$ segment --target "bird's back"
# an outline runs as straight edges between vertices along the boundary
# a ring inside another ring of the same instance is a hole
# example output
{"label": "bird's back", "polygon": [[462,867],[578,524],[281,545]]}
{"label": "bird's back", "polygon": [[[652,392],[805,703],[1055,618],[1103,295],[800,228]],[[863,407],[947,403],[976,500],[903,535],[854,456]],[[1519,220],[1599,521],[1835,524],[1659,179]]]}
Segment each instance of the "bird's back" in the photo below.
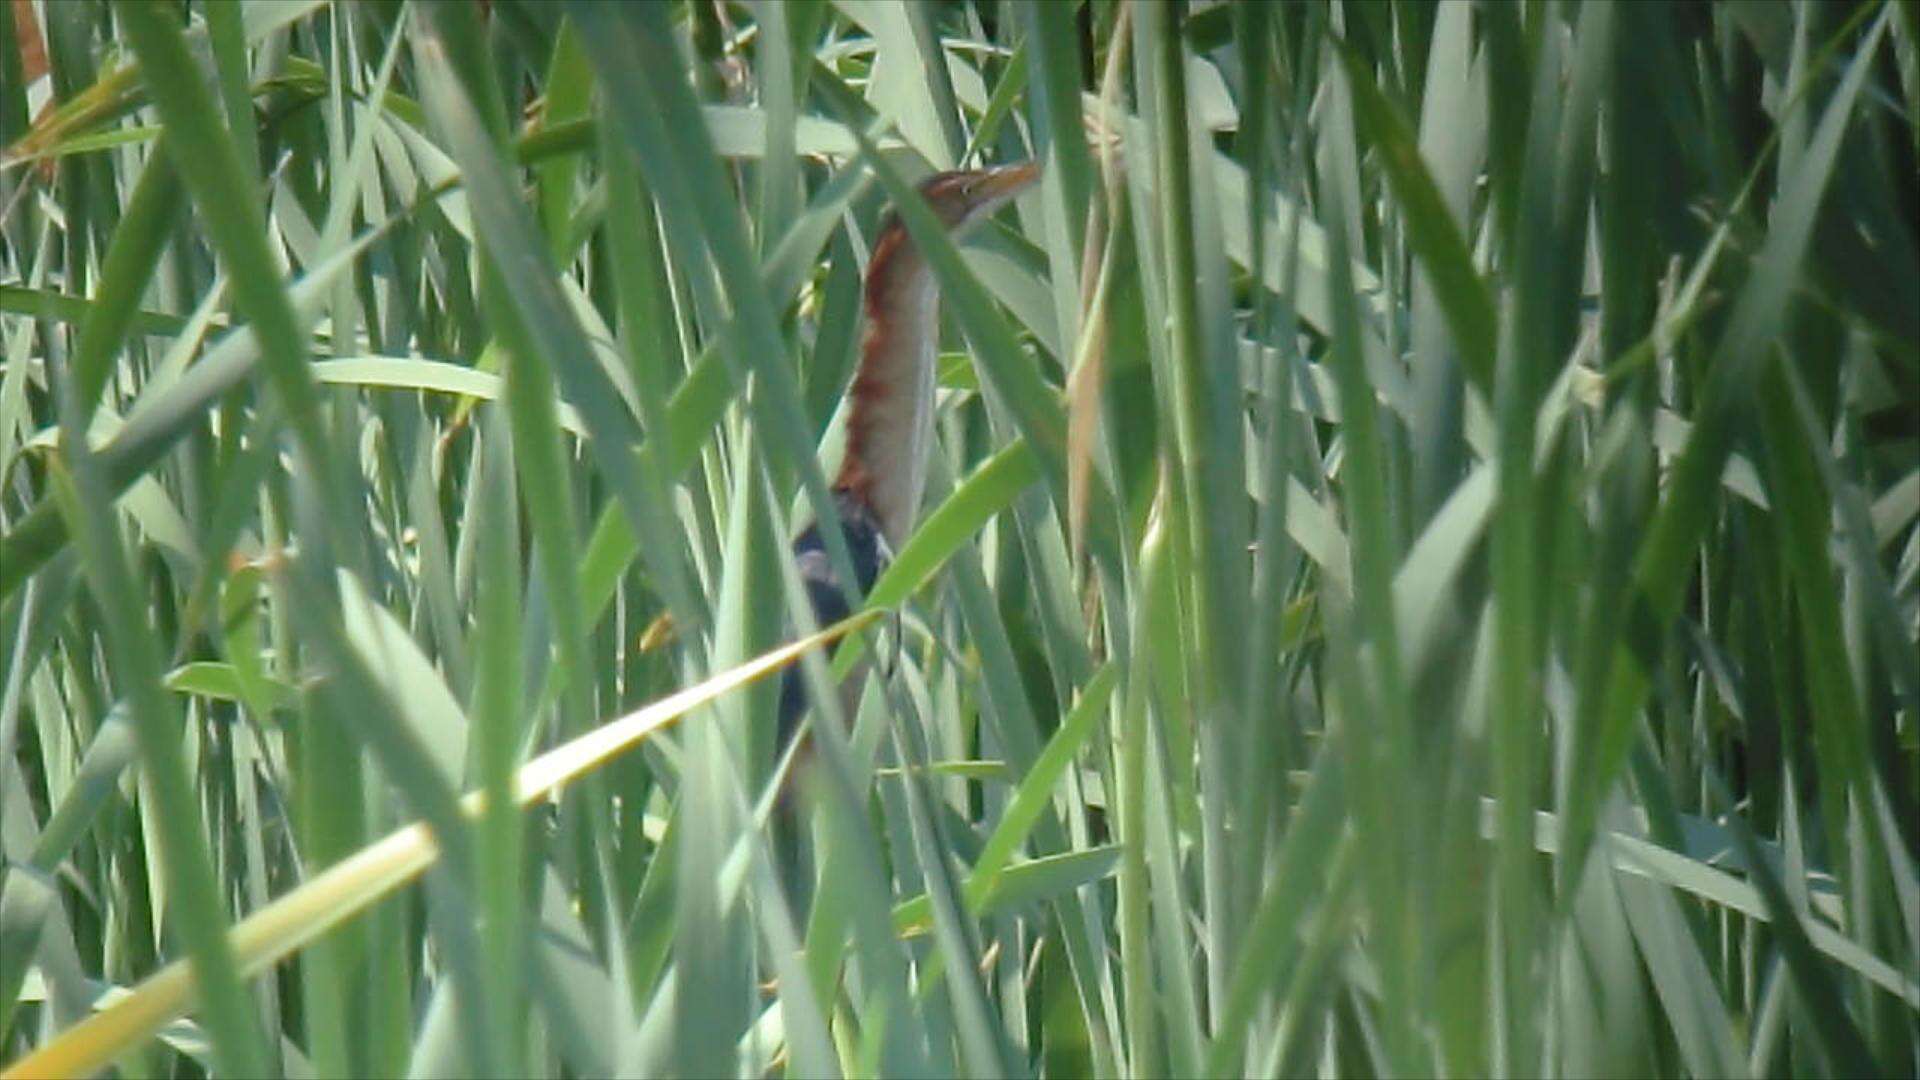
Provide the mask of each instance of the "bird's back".
{"label": "bird's back", "polygon": [[[841,578],[836,572],[819,524],[815,522],[802,533],[793,545],[793,557],[818,627],[825,627],[846,618],[851,613]],[[863,598],[871,589],[889,555],[879,522],[863,501],[847,490],[835,489],[834,496],[857,581],[857,594]],[[779,712],[778,744],[782,752],[792,738],[809,702],[805,679],[797,666],[784,673]]]}

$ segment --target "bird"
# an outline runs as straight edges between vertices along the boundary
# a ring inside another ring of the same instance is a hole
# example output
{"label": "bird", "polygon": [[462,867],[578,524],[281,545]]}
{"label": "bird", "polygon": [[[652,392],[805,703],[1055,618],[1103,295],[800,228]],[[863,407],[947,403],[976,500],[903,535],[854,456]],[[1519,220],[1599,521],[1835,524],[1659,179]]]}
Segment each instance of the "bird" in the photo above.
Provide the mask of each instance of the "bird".
{"label": "bird", "polygon": [[[830,491],[843,530],[859,596],[863,597],[912,530],[922,498],[933,435],[936,348],[939,330],[939,286],[932,270],[895,210],[888,215],[875,241],[863,284],[864,331],[859,364],[851,384],[844,454]],[[1040,176],[1039,161],[1027,161],[991,168],[936,172],[918,184],[918,192],[950,235],[958,237],[1031,186]],[[817,520],[804,529],[792,546],[792,556],[817,626],[829,626],[850,614],[846,584],[835,569]],[[808,704],[805,682],[796,668],[784,675],[778,713],[778,746],[783,752],[795,736]]]}

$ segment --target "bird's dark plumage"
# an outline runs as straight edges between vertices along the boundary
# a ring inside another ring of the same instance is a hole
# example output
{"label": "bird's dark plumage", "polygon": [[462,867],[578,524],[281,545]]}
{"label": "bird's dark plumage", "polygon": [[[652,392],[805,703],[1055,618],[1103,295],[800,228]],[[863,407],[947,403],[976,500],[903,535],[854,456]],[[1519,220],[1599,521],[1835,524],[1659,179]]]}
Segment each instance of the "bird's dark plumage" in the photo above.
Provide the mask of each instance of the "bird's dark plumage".
{"label": "bird's dark plumage", "polygon": [[[818,627],[827,627],[851,614],[841,580],[835,569],[819,524],[811,524],[793,544],[793,557]],[[879,523],[864,501],[846,489],[836,488],[833,494],[857,580],[857,594],[862,597],[868,594],[889,556]],[[778,746],[783,751],[792,738],[808,703],[805,679],[797,666],[788,668],[783,678],[779,711]]]}

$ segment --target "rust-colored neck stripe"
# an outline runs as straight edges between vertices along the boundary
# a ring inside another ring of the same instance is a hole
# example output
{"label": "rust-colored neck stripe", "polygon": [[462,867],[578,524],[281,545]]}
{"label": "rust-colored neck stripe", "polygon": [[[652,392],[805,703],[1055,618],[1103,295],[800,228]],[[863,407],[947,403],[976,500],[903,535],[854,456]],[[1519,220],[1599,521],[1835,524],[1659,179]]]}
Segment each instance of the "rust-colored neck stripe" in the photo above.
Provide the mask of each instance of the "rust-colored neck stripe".
{"label": "rust-colored neck stripe", "polygon": [[898,339],[911,328],[902,326],[897,301],[903,297],[909,278],[925,271],[906,229],[897,216],[890,215],[873,249],[863,288],[863,309],[866,321],[861,347],[861,359],[849,391],[850,403],[844,457],[833,487],[858,496],[870,505],[875,472],[869,460],[881,416],[898,388],[886,366],[886,360],[907,343]]}
{"label": "rust-colored neck stripe", "polygon": [[[927,459],[933,442],[933,410],[935,394],[935,349],[939,330],[937,284],[897,214],[885,221],[874,246],[862,293],[866,322],[859,368],[852,383],[844,457],[835,485],[872,512],[890,543],[900,544],[911,529],[923,493]],[[1039,165],[1029,162],[995,169],[935,174],[920,185],[919,193],[945,229],[954,235],[1034,181]]]}

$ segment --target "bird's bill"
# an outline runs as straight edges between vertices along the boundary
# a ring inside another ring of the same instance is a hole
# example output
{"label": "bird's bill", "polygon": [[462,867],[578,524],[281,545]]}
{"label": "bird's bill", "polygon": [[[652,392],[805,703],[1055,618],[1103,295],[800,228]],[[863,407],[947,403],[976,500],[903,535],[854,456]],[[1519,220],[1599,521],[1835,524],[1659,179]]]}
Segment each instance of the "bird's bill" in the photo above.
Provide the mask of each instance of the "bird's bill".
{"label": "bird's bill", "polygon": [[982,204],[999,205],[1027,188],[1040,177],[1041,167],[1037,159],[985,170],[969,191],[971,198]]}

